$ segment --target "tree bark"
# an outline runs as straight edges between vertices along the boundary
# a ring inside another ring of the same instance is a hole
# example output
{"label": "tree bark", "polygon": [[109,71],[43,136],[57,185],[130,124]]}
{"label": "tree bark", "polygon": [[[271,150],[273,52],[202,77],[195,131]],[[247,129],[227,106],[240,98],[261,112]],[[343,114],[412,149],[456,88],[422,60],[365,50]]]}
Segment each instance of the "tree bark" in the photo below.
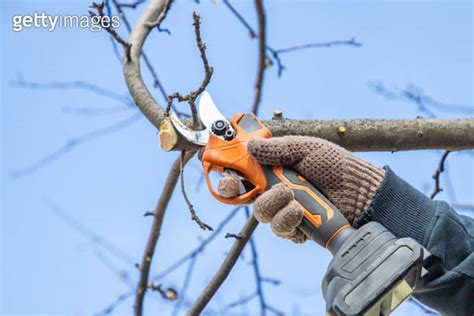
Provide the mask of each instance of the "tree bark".
{"label": "tree bark", "polygon": [[144,9],[132,30],[127,41],[131,44],[130,55],[130,60],[124,58],[123,72],[130,93],[134,101],[141,111],[154,126],[159,129],[165,117],[165,113],[163,109],[153,97],[143,81],[140,68],[140,60],[143,45],[152,28],[149,25],[157,20],[159,16],[162,12],[166,4],[166,0],[151,0]]}
{"label": "tree bark", "polygon": [[[270,130],[274,137],[292,135],[319,137],[334,142],[351,151],[396,151],[438,149],[453,150],[474,149],[474,118],[446,119],[421,119],[358,119],[312,120],[275,119],[262,121]],[[180,141],[170,150],[196,150],[196,146],[188,142],[179,135]],[[189,127],[192,123],[190,118],[182,121]]]}
{"label": "tree bark", "polygon": [[[143,256],[141,263],[139,266],[140,274],[140,278],[137,286],[134,309],[134,314],[138,316],[143,315],[143,305],[145,294],[148,289],[149,272],[158,239],[160,235],[166,209],[173,193],[180,174],[181,161],[181,157],[178,157],[174,162],[169,172],[161,194],[155,209],[153,212],[153,222]],[[192,158],[195,153],[193,152],[189,152],[185,155],[183,163],[187,163]]]}
{"label": "tree bark", "polygon": [[273,136],[298,135],[320,137],[338,144],[352,151],[399,151],[408,150],[431,149],[461,150],[474,148],[474,119],[470,118],[463,119],[409,119],[405,120],[363,119],[335,120],[304,120],[276,119],[263,122],[272,132]]}

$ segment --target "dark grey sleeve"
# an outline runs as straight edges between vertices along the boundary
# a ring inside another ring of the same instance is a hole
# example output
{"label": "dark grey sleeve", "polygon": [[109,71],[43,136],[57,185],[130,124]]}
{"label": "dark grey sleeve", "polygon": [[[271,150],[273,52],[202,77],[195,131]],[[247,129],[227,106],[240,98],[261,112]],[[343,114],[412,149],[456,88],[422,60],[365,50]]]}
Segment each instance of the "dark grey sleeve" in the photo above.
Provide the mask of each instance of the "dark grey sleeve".
{"label": "dark grey sleeve", "polygon": [[394,233],[398,237],[410,237],[416,240],[431,252],[436,258],[434,269],[423,278],[414,295],[421,302],[445,315],[474,315],[474,219],[466,216],[459,215],[445,202],[432,200],[395,175],[391,168],[385,167],[386,175],[370,206],[355,223],[360,226],[369,221],[374,220],[379,222]]}

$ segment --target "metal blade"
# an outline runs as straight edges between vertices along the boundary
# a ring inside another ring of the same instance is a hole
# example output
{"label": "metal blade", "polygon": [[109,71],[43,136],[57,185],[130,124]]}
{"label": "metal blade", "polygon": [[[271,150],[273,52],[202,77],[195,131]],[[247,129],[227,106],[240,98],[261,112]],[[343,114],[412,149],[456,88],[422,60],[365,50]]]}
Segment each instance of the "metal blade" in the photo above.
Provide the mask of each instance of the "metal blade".
{"label": "metal blade", "polygon": [[206,146],[209,138],[209,131],[207,128],[203,130],[199,131],[192,130],[185,126],[176,115],[173,111],[169,116],[172,123],[180,135],[182,135],[184,138],[193,143],[202,146]]}
{"label": "metal blade", "polygon": [[210,95],[206,90],[201,95],[199,103],[199,115],[203,124],[209,129],[214,122],[218,120],[223,120],[227,121],[226,117],[218,110],[213,101]]}

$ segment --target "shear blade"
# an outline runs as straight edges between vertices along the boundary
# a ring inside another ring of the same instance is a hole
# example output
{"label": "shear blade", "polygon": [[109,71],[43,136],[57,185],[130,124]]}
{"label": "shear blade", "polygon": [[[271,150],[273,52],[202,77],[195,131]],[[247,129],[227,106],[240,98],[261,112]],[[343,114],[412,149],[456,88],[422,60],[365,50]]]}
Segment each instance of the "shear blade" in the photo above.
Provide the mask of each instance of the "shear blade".
{"label": "shear blade", "polygon": [[209,137],[209,133],[208,129],[206,129],[199,131],[189,129],[186,125],[184,125],[176,115],[176,114],[172,112],[169,117],[173,125],[180,135],[181,135],[187,140],[195,144],[202,146],[206,146],[208,142]]}
{"label": "shear blade", "polygon": [[214,122],[218,120],[222,120],[227,121],[224,115],[218,110],[213,101],[210,95],[206,90],[201,95],[199,102],[199,108],[198,110],[200,118],[206,129],[198,131],[190,129],[180,121],[174,112],[170,113],[170,119],[177,132],[181,135],[187,140],[195,144],[202,146],[206,146],[208,142],[211,127]]}
{"label": "shear blade", "polygon": [[210,95],[206,90],[201,95],[199,102],[199,115],[203,124],[205,125],[207,129],[210,129],[212,125],[215,121],[222,120],[227,121],[226,117],[218,110],[213,101]]}

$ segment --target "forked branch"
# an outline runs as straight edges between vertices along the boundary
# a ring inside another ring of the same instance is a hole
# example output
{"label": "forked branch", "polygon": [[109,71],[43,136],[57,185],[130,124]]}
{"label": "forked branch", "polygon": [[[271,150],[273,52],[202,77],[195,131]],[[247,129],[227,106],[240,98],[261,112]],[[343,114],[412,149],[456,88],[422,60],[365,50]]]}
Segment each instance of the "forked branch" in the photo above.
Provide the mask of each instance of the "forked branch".
{"label": "forked branch", "polygon": [[174,93],[168,97],[168,103],[165,112],[168,116],[172,106],[173,99],[177,99],[180,103],[181,102],[185,101],[189,103],[192,115],[193,123],[193,128],[198,128],[200,124],[195,102],[197,98],[206,88],[210,82],[213,72],[213,68],[209,64],[206,53],[206,44],[202,40],[200,26],[200,16],[195,12],[193,12],[193,16],[195,32],[196,42],[198,48],[200,52],[200,56],[203,64],[205,74],[202,82],[199,87],[195,90],[184,96],[177,92]]}

